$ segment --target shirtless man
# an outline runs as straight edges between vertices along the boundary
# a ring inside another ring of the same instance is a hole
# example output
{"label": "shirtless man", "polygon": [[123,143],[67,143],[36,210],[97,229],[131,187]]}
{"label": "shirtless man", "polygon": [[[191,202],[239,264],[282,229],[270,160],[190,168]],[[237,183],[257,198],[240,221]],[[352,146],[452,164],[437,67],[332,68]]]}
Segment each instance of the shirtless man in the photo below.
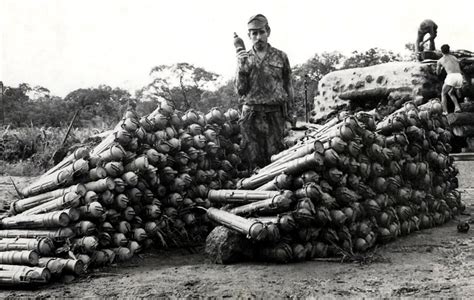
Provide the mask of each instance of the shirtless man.
{"label": "shirtless man", "polygon": [[443,85],[441,99],[442,97],[442,104],[444,113],[447,114],[447,96],[449,96],[453,102],[455,107],[454,112],[458,112],[462,110],[461,109],[457,98],[455,92],[457,93],[459,98],[461,97],[461,89],[463,82],[463,78],[459,62],[457,58],[450,54],[450,46],[446,44],[441,47],[441,51],[443,55],[437,62],[437,69],[436,71],[438,75],[441,73],[442,68],[444,68],[447,74],[446,78]]}

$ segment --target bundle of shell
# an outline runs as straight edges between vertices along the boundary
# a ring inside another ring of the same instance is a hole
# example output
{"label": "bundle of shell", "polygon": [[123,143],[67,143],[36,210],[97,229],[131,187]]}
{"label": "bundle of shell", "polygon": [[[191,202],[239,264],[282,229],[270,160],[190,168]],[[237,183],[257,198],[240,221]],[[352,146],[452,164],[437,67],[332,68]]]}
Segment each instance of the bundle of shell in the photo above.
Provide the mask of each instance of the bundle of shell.
{"label": "bundle of shell", "polygon": [[472,80],[474,76],[474,52],[467,50],[457,50],[450,52],[458,59],[460,63],[461,70],[468,84],[463,86],[463,94],[465,97],[469,97],[472,101],[474,96],[472,84],[473,82]]}
{"label": "bundle of shell", "polygon": [[89,268],[103,266],[116,261],[124,261],[153,244],[158,247],[184,247],[202,243],[210,230],[208,219],[196,206],[210,208],[210,203],[207,197],[209,188],[235,188],[236,178],[240,175],[239,140],[238,111],[231,109],[224,113],[218,109],[212,109],[207,115],[191,110],[181,115],[168,102],[162,102],[159,108],[147,116],[140,118],[132,111],[128,111],[109,136],[91,150],[81,147],[31,184],[19,190],[23,197],[11,203],[10,215],[0,220],[0,285],[16,285],[48,282],[52,275],[57,276],[67,273],[80,274]]}
{"label": "bundle of shell", "polygon": [[[210,202],[229,203],[230,210],[207,209],[209,218],[218,223],[243,234],[238,242],[247,243],[243,236],[247,236],[252,241],[246,254],[254,259],[285,262],[340,255],[350,256],[364,252],[378,243],[385,243],[418,230],[443,224],[464,209],[457,187],[457,171],[449,157],[451,135],[446,117],[441,114],[441,105],[436,100],[419,107],[409,102],[377,125],[372,115],[365,113],[359,113],[321,131],[305,142],[278,155],[273,163],[252,177],[240,180],[238,185],[242,190],[210,190],[209,197]],[[221,227],[216,227],[207,238],[206,251],[214,256],[226,253],[230,256],[232,246],[239,251],[239,245],[230,245],[237,240]],[[214,261],[227,262],[227,258],[220,257]]]}
{"label": "bundle of shell", "polygon": [[457,136],[456,143],[452,143],[455,148],[461,148],[456,150],[464,152],[474,152],[474,102],[470,101],[465,101],[460,104],[462,111],[448,114],[448,120],[452,128],[453,133],[456,138]]}

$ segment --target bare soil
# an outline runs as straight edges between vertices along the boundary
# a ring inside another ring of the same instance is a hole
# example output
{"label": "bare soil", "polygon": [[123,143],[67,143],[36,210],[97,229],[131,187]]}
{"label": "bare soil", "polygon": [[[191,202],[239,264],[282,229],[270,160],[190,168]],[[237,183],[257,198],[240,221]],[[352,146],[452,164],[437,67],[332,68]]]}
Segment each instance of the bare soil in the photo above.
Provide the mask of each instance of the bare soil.
{"label": "bare soil", "polygon": [[[458,233],[456,228],[458,220],[453,220],[443,226],[417,232],[376,249],[371,260],[365,263],[342,263],[338,261],[312,261],[282,265],[262,263],[242,263],[231,265],[218,265],[210,263],[205,256],[202,249],[195,249],[194,253],[183,250],[146,253],[130,262],[92,271],[85,276],[76,279],[66,277],[58,282],[33,290],[10,290],[0,291],[0,298],[33,297],[37,298],[58,297],[103,297],[112,298],[135,297],[201,297],[276,298],[299,297],[452,297],[471,298],[474,294],[474,227],[467,233]],[[467,208],[465,214],[458,217],[459,220],[468,220],[474,212],[474,185],[472,168],[474,163],[456,162],[461,172],[459,179],[464,198]],[[8,202],[13,199],[15,192],[8,177],[0,177],[0,200]],[[29,179],[16,177],[15,182],[20,183]]]}

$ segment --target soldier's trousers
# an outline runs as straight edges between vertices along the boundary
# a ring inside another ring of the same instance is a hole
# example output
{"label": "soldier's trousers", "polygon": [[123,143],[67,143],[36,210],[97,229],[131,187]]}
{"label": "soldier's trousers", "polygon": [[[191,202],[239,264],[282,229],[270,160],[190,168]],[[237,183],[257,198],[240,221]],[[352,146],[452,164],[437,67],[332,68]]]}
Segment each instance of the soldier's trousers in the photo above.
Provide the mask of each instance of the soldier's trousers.
{"label": "soldier's trousers", "polygon": [[284,146],[283,141],[284,137],[285,121],[281,106],[275,106],[258,105],[250,106],[244,105],[240,121],[242,137],[241,147],[242,149],[242,161],[247,164],[248,168],[252,170],[256,167],[263,167],[269,164],[271,156],[284,150]]}

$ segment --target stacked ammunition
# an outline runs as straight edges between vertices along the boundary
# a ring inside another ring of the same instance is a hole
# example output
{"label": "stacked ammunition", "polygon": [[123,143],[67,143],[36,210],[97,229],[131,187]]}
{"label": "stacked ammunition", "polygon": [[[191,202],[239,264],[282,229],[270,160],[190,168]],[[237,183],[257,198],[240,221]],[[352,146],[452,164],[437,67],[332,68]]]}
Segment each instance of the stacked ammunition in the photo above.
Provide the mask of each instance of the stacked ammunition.
{"label": "stacked ammunition", "polygon": [[443,224],[464,209],[457,187],[457,171],[449,157],[451,133],[439,102],[433,101],[418,107],[409,102],[377,124],[372,114],[361,113],[334,120],[308,134],[294,146],[274,156],[270,164],[249,178],[240,158],[239,112],[230,108],[226,113],[215,107],[205,114],[192,110],[180,113],[164,100],[154,112],[141,118],[129,110],[109,136],[92,149],[79,148],[31,184],[19,190],[24,197],[11,203],[10,214],[0,219],[0,285],[26,285],[46,283],[63,274],[79,275],[89,269],[127,260],[149,247],[186,247],[203,244],[214,224],[221,224],[251,239],[255,256],[259,260],[286,262],[367,251],[378,243],[384,243],[417,230]]}
{"label": "stacked ammunition", "polygon": [[149,246],[162,247],[182,247],[202,244],[211,229],[204,210],[196,207],[209,208],[210,204],[207,195],[209,189],[236,188],[236,178],[244,176],[240,159],[238,111],[231,109],[225,112],[215,108],[206,114],[191,110],[181,114],[165,101],[156,110],[147,116],[140,118],[132,111],[128,111],[109,136],[91,150],[81,147],[31,184],[21,189],[22,198],[11,203],[10,215],[0,220],[0,278],[3,285],[16,285],[47,282],[52,278],[68,273],[78,275],[89,269],[127,260]]}
{"label": "stacked ammunition", "polygon": [[457,171],[449,154],[452,134],[439,102],[433,100],[419,107],[410,101],[377,124],[370,113],[359,113],[328,125],[311,134],[293,147],[273,157],[273,162],[251,177],[242,179],[237,184],[240,190],[209,190],[209,200],[217,205],[226,204],[226,210],[208,209],[209,218],[215,222],[244,234],[253,241],[253,252],[256,259],[265,261],[286,262],[333,256],[354,257],[381,243],[385,243],[418,230],[442,225],[465,209],[457,188]]}

